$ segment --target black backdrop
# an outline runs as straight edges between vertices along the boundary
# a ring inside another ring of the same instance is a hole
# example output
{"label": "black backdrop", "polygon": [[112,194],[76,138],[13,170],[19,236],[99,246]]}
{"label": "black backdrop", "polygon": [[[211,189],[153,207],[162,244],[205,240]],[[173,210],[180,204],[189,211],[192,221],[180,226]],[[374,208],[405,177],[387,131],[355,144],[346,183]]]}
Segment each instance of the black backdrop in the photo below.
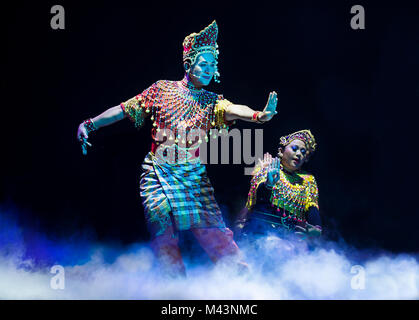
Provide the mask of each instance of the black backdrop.
{"label": "black backdrop", "polygon": [[[92,134],[93,147],[86,157],[82,156],[76,137],[77,124],[135,95],[159,79],[177,80],[182,78],[182,40],[190,32],[198,32],[216,18],[219,28],[221,84],[211,84],[209,89],[219,93],[234,102],[262,109],[271,90],[279,92],[279,115],[264,127],[264,151],[275,153],[279,136],[309,127],[318,141],[318,151],[306,168],[315,175],[319,186],[321,211],[327,238],[336,239],[341,237],[351,244],[360,247],[378,247],[395,251],[417,251],[417,158],[416,109],[419,105],[419,7],[409,3],[322,1],[276,1],[271,5],[258,2],[217,3],[213,2],[134,2],[20,1],[14,5],[2,8],[3,41],[1,130],[2,147],[1,202],[5,207],[16,206],[15,213],[22,225],[50,235],[64,237],[89,230],[101,241],[119,241],[127,243],[148,239],[138,189],[140,164],[150,147],[150,123],[138,131],[127,119]],[[243,165],[209,165],[207,169],[228,225],[244,204],[250,177],[243,175]],[[352,30],[350,7],[356,4],[364,5],[366,15],[366,30]],[[65,8],[65,30],[52,30],[50,7],[59,3]],[[240,122],[238,128],[262,128],[254,124]]]}

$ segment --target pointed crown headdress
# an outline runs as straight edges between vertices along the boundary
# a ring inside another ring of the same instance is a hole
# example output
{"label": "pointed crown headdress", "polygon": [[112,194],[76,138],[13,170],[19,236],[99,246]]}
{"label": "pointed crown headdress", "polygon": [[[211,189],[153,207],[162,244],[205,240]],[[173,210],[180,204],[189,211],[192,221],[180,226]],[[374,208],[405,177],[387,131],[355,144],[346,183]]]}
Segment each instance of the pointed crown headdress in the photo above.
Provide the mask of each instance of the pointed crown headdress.
{"label": "pointed crown headdress", "polygon": [[312,154],[316,149],[317,144],[316,143],[315,139],[310,130],[303,130],[284,136],[280,138],[280,142],[279,144],[284,147],[291,143],[293,141],[298,139],[304,142],[309,152],[309,154]]}
{"label": "pointed crown headdress", "polygon": [[[213,54],[216,61],[218,60],[218,56],[219,52],[217,43],[216,43],[218,35],[218,27],[215,19],[212,23],[198,33],[193,33],[184,38],[183,45],[183,62],[189,61],[191,66],[195,63],[196,59],[199,54],[208,52]],[[214,80],[218,82],[216,77],[219,77],[219,73],[216,67],[216,70]]]}

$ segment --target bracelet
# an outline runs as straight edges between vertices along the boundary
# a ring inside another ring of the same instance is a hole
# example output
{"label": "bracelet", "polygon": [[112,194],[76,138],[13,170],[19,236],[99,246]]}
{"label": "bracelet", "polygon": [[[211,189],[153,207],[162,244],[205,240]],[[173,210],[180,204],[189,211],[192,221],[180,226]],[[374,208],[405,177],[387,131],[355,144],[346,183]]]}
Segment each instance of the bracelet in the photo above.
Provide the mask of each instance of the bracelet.
{"label": "bracelet", "polygon": [[252,117],[252,121],[257,122],[258,120],[258,114],[261,112],[258,111],[254,112],[254,113]]}
{"label": "bracelet", "polygon": [[256,113],[255,111],[252,117],[252,120],[257,123],[260,123],[261,124],[265,122],[266,121],[263,121],[259,120],[259,114],[261,113],[260,111],[256,111]]}
{"label": "bracelet", "polygon": [[91,132],[98,130],[97,129],[92,119],[90,119],[92,118],[88,119],[84,121],[83,122],[83,123],[86,128],[88,135]]}

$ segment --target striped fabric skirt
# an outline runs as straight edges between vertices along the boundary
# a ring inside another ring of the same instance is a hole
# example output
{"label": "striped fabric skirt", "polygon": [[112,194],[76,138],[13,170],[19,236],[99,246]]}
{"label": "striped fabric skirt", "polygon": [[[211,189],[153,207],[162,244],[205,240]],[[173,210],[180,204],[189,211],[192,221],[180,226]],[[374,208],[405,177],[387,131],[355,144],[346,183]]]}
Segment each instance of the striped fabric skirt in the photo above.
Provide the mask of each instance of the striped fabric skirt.
{"label": "striped fabric skirt", "polygon": [[150,151],[145,158],[142,167],[142,172],[140,182],[140,193],[143,204],[148,229],[153,238],[164,233],[168,226],[173,226],[174,230],[182,231],[197,228],[226,228],[220,209],[215,199],[213,187],[211,185],[204,165],[198,161],[175,164],[171,164],[163,161],[157,157]]}

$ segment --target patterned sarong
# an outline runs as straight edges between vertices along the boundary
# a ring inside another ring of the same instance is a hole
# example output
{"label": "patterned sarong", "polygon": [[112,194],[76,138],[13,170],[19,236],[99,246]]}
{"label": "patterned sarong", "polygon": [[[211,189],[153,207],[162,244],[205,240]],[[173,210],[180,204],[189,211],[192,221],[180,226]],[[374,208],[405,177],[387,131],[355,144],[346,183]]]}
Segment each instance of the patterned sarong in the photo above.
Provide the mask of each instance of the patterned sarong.
{"label": "patterned sarong", "polygon": [[169,225],[173,225],[174,229],[180,231],[195,228],[226,228],[220,209],[214,197],[214,191],[211,185],[204,165],[198,160],[198,161],[175,164],[166,163],[157,157],[150,151],[145,158],[143,163],[140,184],[140,194],[143,202],[147,224],[149,231],[153,237],[163,234]]}

